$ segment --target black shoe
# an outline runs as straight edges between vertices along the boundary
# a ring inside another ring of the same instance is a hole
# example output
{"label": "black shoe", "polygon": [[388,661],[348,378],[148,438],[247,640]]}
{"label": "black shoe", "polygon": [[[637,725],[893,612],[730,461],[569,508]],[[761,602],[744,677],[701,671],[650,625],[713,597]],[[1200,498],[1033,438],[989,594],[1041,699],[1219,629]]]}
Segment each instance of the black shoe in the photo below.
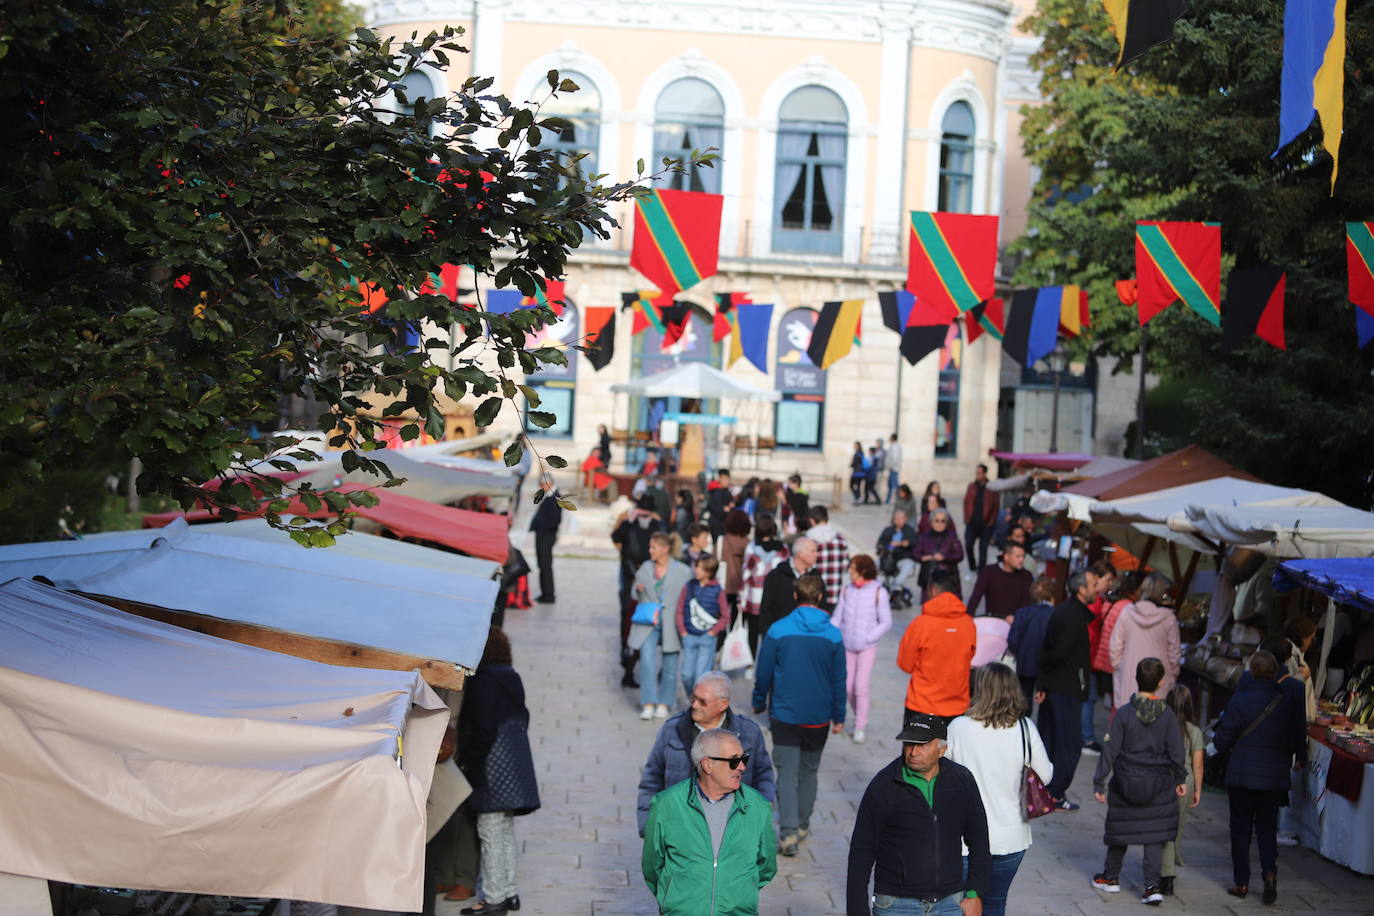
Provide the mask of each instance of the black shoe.
{"label": "black shoe", "polygon": [[1263,882],[1262,903],[1267,904],[1272,904],[1276,902],[1277,898],[1277,883],[1275,874],[1264,875]]}
{"label": "black shoe", "polygon": [[1158,887],[1161,893],[1166,896],[1174,896],[1174,876],[1161,877]]}
{"label": "black shoe", "polygon": [[621,686],[627,688],[638,688],[638,683],[633,674],[630,670],[626,670],[620,683]]}
{"label": "black shoe", "polygon": [[[462,908],[459,912],[464,916],[503,916],[509,912],[509,900],[496,903],[484,901],[469,907]],[[516,901],[518,908],[518,898],[509,898]]]}
{"label": "black shoe", "polygon": [[555,598],[552,596],[545,596],[541,595],[535,599],[536,603],[543,604],[551,604],[555,603]]}

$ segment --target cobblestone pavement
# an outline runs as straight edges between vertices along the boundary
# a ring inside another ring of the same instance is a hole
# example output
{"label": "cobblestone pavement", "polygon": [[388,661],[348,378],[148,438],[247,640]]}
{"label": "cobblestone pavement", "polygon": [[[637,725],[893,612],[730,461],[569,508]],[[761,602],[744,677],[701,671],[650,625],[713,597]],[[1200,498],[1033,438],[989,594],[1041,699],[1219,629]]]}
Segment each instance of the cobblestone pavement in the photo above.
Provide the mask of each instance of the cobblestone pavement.
{"label": "cobblestone pavement", "polygon": [[[557,561],[559,603],[506,614],[516,665],[525,682],[532,714],[531,739],[541,782],[542,810],[516,821],[523,916],[655,914],[656,907],[641,878],[634,812],[639,769],[661,722],[639,720],[636,692],[619,688],[615,563],[609,556],[587,557],[592,545],[574,542]],[[763,916],[820,916],[843,913],[848,839],[862,791],[873,774],[895,756],[906,678],[895,666],[897,643],[913,612],[897,612],[893,631],[882,641],[875,670],[868,742],[856,746],[848,736],[831,736],[823,759],[812,835],[796,858],[778,858],[778,874],[760,897]],[[1160,909],[1204,913],[1282,912],[1374,913],[1374,881],[1337,866],[1302,848],[1280,849],[1279,904],[1263,908],[1256,894],[1242,902],[1224,894],[1230,878],[1225,797],[1209,791],[1190,819],[1182,851],[1187,862],[1177,881],[1177,894]],[[1052,815],[1034,822],[1034,841],[1012,887],[1011,913],[1081,914],[1132,911],[1140,888],[1139,851],[1129,852],[1120,895],[1102,895],[1088,886],[1102,862],[1102,808],[1091,799],[1091,774],[1096,758],[1084,757],[1069,795],[1085,804],[1079,812]],[[857,542],[870,544],[883,521],[877,509],[838,512],[834,520]],[[751,682],[736,678],[734,707],[746,711]],[[464,904],[440,903],[439,916],[455,916]],[[601,524],[587,512],[581,530],[592,531]]]}

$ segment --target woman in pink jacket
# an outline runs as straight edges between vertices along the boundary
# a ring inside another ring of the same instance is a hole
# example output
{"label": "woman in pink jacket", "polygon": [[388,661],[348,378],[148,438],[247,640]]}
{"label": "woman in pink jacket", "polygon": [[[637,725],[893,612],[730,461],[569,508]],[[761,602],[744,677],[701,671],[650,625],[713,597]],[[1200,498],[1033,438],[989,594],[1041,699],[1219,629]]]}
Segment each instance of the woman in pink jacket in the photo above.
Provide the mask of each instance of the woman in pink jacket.
{"label": "woman in pink jacket", "polygon": [[1122,611],[1110,635],[1110,653],[1114,674],[1114,698],[1119,701],[1131,695],[1137,665],[1143,658],[1154,657],[1163,661],[1165,668],[1164,678],[1156,692],[1160,696],[1166,695],[1176,681],[1180,667],[1180,633],[1177,617],[1167,602],[1172,582],[1160,573],[1149,573],[1142,582],[1139,599]]}
{"label": "woman in pink jacket", "polygon": [[855,711],[855,728],[852,739],[857,743],[862,743],[869,710],[869,686],[879,640],[891,628],[892,622],[889,593],[877,580],[878,572],[876,564],[871,556],[860,554],[851,559],[848,569],[850,581],[841,591],[830,622],[841,631],[846,652],[847,696]]}
{"label": "woman in pink jacket", "polygon": [[[1111,658],[1110,649],[1111,634],[1123,611],[1137,599],[1143,575],[1135,569],[1122,574],[1118,579],[1116,586],[1108,596],[1107,606],[1103,616],[1098,640],[1093,652],[1091,665],[1093,672],[1104,676],[1099,682],[1099,692],[1105,693],[1114,689],[1111,682],[1114,669]],[[1114,709],[1119,704],[1114,692],[1107,704],[1109,709]]]}

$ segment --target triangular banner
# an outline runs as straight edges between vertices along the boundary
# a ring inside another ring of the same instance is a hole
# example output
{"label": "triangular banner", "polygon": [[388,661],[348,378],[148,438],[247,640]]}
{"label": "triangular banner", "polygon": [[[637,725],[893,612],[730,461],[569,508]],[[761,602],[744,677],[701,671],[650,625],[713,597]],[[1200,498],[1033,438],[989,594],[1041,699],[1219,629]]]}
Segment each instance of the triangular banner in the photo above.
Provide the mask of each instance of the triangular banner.
{"label": "triangular banner", "polygon": [[1084,328],[1088,327],[1090,323],[1088,292],[1075,285],[1062,286],[1061,309],[1059,321],[1059,332],[1066,336],[1079,336]]}
{"label": "triangular banner", "polygon": [[662,308],[672,304],[671,294],[664,295],[655,290],[640,290],[638,291],[622,293],[622,308],[631,310],[633,317],[631,335],[637,335],[649,327],[653,327],[662,334],[667,331],[661,313]]}
{"label": "triangular banner", "polygon": [[1347,235],[1348,299],[1354,304],[1374,317],[1374,222],[1347,222]]}
{"label": "triangular banner", "polygon": [[713,340],[719,342],[731,333],[733,326],[731,312],[737,305],[750,303],[749,294],[736,292],[716,293],[716,310],[713,323]]}
{"label": "triangular banner", "polygon": [[720,230],[723,196],[698,192],[655,189],[636,199],[634,231],[630,263],[661,290],[670,293],[688,289],[717,272]]}
{"label": "triangular banner", "polygon": [[971,309],[964,317],[967,343],[971,344],[985,332],[1000,342],[1005,336],[1005,305],[1002,299],[995,297]]}
{"label": "triangular banner", "polygon": [[1227,296],[1222,314],[1222,350],[1228,352],[1240,346],[1253,334],[1279,349],[1286,349],[1284,330],[1284,302],[1286,274],[1277,267],[1235,268],[1228,276]]}
{"label": "triangular banner", "polygon": [[1310,127],[1316,114],[1322,128],[1321,144],[1333,158],[1330,184],[1333,192],[1339,164],[1339,148],[1343,130],[1344,79],[1346,60],[1346,0],[1290,0],[1285,5],[1278,144],[1272,156],[1276,156],[1290,143]]}
{"label": "triangular banner", "polygon": [[1167,222],[1139,221],[1136,234],[1136,261],[1139,320],[1142,326],[1174,302],[1180,299],[1202,317],[1214,325],[1220,327],[1220,293],[1221,227],[1217,224],[1194,222]]}
{"label": "triangular banner", "polygon": [[941,325],[912,325],[903,330],[900,346],[900,352],[910,365],[915,365],[927,356],[942,348],[947,338],[949,324]]}
{"label": "triangular banner", "polygon": [[1374,316],[1363,309],[1356,308],[1356,326],[1359,349],[1364,350],[1374,338]]}
{"label": "triangular banner", "polygon": [[773,304],[740,303],[734,306],[731,312],[732,336],[727,366],[732,365],[742,356],[762,372],[767,373],[767,359],[769,332],[773,310]]}
{"label": "triangular banner", "polygon": [[864,300],[851,300],[826,302],[820,310],[807,352],[815,367],[826,370],[835,362],[850,352],[855,342]]}
{"label": "triangular banner", "polygon": [[1186,10],[1185,0],[1104,0],[1104,6],[1112,21],[1114,33],[1120,46],[1116,69],[1128,64],[1156,45],[1173,40],[1173,24]]}
{"label": "triangular banner", "polygon": [[910,247],[907,288],[919,300],[932,308],[964,313],[995,294],[998,217],[936,212],[912,211],[911,217]]}
{"label": "triangular banner", "polygon": [[915,296],[907,290],[879,292],[878,296],[883,323],[885,327],[900,334],[906,328],[915,304]]}
{"label": "triangular banner", "polygon": [[1024,367],[1030,367],[1053,351],[1057,342],[1057,332],[1062,300],[1062,287],[1048,287],[1014,292],[1007,309],[1005,332],[1002,343],[1005,352]]}
{"label": "triangular banner", "polygon": [[583,316],[585,339],[584,344],[587,360],[597,372],[610,363],[614,355],[616,320],[615,307],[589,307],[584,310]]}

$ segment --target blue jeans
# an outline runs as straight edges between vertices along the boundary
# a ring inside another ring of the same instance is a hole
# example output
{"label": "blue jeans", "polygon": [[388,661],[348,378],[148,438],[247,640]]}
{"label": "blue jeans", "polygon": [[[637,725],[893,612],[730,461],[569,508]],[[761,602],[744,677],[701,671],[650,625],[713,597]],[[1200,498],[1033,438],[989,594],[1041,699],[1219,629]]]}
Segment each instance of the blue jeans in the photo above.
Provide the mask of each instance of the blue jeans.
{"label": "blue jeans", "polygon": [[886,496],[886,502],[890,503],[894,500],[896,491],[900,485],[900,473],[898,469],[888,469],[888,488]]}
{"label": "blue jeans", "polygon": [[960,892],[930,903],[916,898],[901,898],[878,894],[874,896],[873,916],[961,916],[962,910],[960,903],[964,893]]}
{"label": "blue jeans", "polygon": [[679,659],[679,652],[663,653],[661,649],[662,630],[661,626],[653,628],[640,648],[639,676],[641,705],[659,704],[669,706],[676,705],[677,674]]}
{"label": "blue jeans", "polygon": [[1081,731],[1084,745],[1097,742],[1094,725],[1094,708],[1099,696],[1096,673],[1089,671],[1088,676],[1088,698],[1082,703],[1081,718]]}
{"label": "blue jeans", "polygon": [[690,696],[697,679],[703,674],[712,669],[716,651],[717,637],[711,634],[693,635],[689,634],[681,637],[682,647],[680,663],[682,681],[686,694]]}
{"label": "blue jeans", "polygon": [[[1005,916],[1009,889],[1025,854],[1023,850],[1014,853],[992,856],[988,892],[983,898],[983,916]],[[963,870],[967,879],[968,859],[966,855],[963,859]]]}

